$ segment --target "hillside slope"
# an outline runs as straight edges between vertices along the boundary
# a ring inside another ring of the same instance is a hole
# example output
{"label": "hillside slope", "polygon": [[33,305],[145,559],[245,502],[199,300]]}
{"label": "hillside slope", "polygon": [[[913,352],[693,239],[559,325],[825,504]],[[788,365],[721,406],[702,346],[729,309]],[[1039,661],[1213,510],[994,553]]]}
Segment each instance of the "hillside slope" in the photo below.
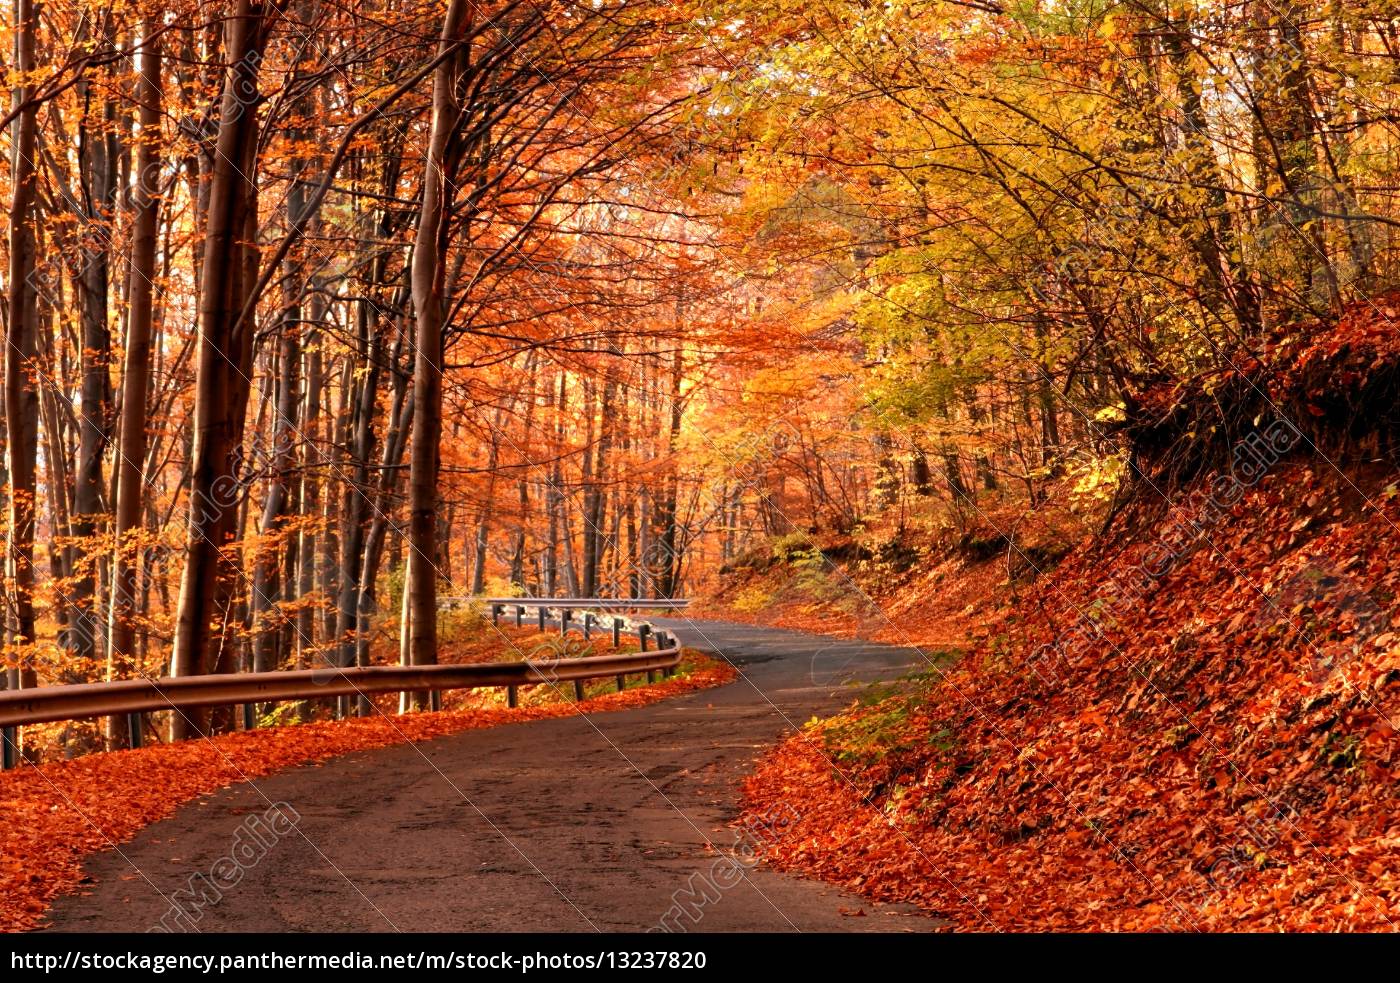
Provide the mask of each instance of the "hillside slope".
{"label": "hillside slope", "polygon": [[[1250,378],[1214,381],[1193,392],[1150,394],[1151,422],[1131,436],[1143,487],[1135,517],[1111,539],[1086,544],[1038,582],[977,649],[955,667],[828,721],[811,724],[764,761],[746,790],[755,813],[783,801],[798,815],[769,857],[777,865],[844,884],[877,899],[917,902],[967,929],[1135,929],[1140,930],[1387,929],[1400,922],[1400,634],[1393,626],[1400,586],[1400,511],[1393,474],[1395,364],[1391,327],[1381,318],[1356,318],[1333,335],[1277,349],[1275,367],[1244,367]],[[1185,462],[1173,437],[1196,431],[1212,398],[1242,424],[1234,434],[1217,418],[1216,453]],[[1271,422],[1249,403],[1285,411]],[[1234,404],[1218,399],[1234,385]]]}

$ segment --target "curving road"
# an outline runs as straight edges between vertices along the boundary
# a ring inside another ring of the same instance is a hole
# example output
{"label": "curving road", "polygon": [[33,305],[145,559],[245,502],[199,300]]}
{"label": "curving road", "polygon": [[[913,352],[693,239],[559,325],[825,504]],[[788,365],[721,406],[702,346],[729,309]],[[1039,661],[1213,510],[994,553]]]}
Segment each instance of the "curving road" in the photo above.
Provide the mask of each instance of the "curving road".
{"label": "curving road", "polygon": [[[737,812],[738,784],[762,749],[813,715],[832,711],[853,699],[852,683],[894,677],[923,661],[918,651],[727,623],[654,618],[692,647],[721,653],[744,671],[737,683],[634,710],[472,731],[421,744],[374,750],[280,773],[189,803],[121,848],[89,858],[90,893],[61,898],[51,911],[52,931],[143,931],[160,924],[188,931],[645,931],[663,921],[672,931],[927,930],[935,923],[904,908],[872,906],[832,888],[734,860],[746,842],[729,824]],[[294,825],[267,809],[283,801],[296,813]]]}

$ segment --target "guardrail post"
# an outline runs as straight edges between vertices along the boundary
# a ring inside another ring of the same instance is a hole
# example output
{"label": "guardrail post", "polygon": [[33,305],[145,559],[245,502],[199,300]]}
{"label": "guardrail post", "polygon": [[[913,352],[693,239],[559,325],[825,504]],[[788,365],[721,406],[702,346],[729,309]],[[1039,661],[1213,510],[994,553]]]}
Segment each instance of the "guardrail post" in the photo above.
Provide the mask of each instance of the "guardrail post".
{"label": "guardrail post", "polygon": [[4,770],[9,770],[14,768],[19,764],[19,751],[20,753],[18,728],[14,726],[3,727],[2,737],[3,743],[3,760],[2,765]]}
{"label": "guardrail post", "polygon": [[585,612],[583,622],[583,632],[585,640],[591,639],[591,628],[593,616],[590,612]]}
{"label": "guardrail post", "polygon": [[139,748],[143,746],[144,735],[143,718],[140,712],[128,713],[126,719],[129,743],[130,748]]}
{"label": "guardrail post", "polygon": [[500,605],[492,604],[491,607],[491,617],[493,626],[499,626],[499,616],[501,609]]}
{"label": "guardrail post", "polygon": [[522,627],[523,617],[526,608],[522,605],[516,606],[515,621],[516,628]]}
{"label": "guardrail post", "polygon": [[574,689],[576,701],[581,701],[585,700],[584,682],[580,679],[574,679]]}
{"label": "guardrail post", "polygon": [[560,612],[560,637],[565,636],[568,630],[571,612],[568,608],[562,608]]}
{"label": "guardrail post", "polygon": [[546,607],[542,606],[537,609],[538,621],[538,630],[543,633],[546,629],[546,620],[547,612]]}
{"label": "guardrail post", "polygon": [[507,693],[508,707],[513,708],[518,707],[518,686],[511,685],[507,687]]}
{"label": "guardrail post", "polygon": [[244,731],[256,729],[256,717],[254,704],[246,703],[241,706]]}
{"label": "guardrail post", "polygon": [[625,690],[626,682],[626,678],[625,674],[617,674],[616,680],[619,693]]}
{"label": "guardrail post", "polygon": [[623,623],[621,617],[614,617],[612,625],[612,644],[615,648],[620,646],[621,640],[621,632]]}
{"label": "guardrail post", "polygon": [[[665,644],[661,647],[668,648],[680,648],[679,641],[675,635],[668,632],[665,636]],[[677,670],[675,666],[669,666],[664,669],[662,673],[664,677],[669,677],[674,676]]]}
{"label": "guardrail post", "polygon": [[430,691],[429,701],[431,710],[435,712],[441,711],[442,707],[442,698],[440,690],[435,689]]}
{"label": "guardrail post", "polygon": [[639,639],[640,649],[643,652],[648,651],[647,642],[648,635],[651,629],[649,625],[640,624],[637,629]]}

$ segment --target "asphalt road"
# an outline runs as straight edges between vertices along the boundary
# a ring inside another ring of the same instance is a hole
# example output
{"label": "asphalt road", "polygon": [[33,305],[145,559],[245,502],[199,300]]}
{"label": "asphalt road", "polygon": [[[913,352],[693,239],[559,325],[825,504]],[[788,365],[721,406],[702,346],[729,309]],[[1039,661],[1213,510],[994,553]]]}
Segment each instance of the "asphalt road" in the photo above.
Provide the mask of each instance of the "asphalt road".
{"label": "asphalt road", "polygon": [[739,783],[762,750],[813,715],[835,710],[855,697],[854,683],[896,676],[923,661],[916,651],[727,623],[653,619],[678,634],[685,646],[716,651],[743,669],[739,682],[635,710],[511,725],[346,756],[316,767],[295,768],[191,802],[120,848],[89,857],[87,893],[61,898],[51,910],[51,931],[144,931],[157,925],[202,932],[393,931],[645,931],[660,923],[686,931],[923,931],[934,923],[905,909],[872,906],[828,886],[783,875],[746,860],[748,845],[761,845],[763,832],[734,830]]}

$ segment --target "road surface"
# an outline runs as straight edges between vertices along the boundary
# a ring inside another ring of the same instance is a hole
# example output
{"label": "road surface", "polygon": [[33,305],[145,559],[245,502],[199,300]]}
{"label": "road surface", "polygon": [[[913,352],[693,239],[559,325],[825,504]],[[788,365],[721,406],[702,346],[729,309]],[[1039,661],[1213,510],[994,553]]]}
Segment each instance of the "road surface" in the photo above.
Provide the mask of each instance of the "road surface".
{"label": "road surface", "polygon": [[[744,672],[738,682],[633,710],[475,730],[424,743],[358,753],[237,785],[185,806],[120,848],[89,857],[87,894],[62,897],[51,910],[51,931],[144,931],[157,925],[201,932],[394,931],[645,931],[661,923],[685,931],[924,931],[935,923],[904,908],[871,906],[838,890],[741,861],[746,843],[761,843],[762,830],[745,835],[730,826],[738,810],[738,785],[763,749],[814,715],[835,710],[855,697],[854,683],[890,678],[924,662],[918,651],[727,623],[654,618],[688,645],[726,656]],[[283,822],[268,807],[285,801],[295,812],[295,824]]]}

